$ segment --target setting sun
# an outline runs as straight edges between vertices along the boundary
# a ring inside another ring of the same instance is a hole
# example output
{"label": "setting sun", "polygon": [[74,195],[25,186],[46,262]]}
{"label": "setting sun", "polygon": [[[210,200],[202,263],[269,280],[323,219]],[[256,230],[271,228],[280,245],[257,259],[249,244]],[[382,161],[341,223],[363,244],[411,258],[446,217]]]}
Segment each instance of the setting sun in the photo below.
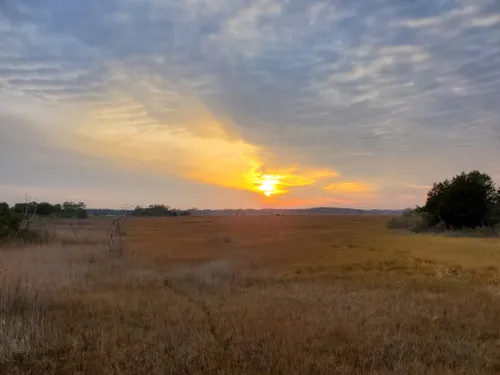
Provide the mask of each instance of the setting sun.
{"label": "setting sun", "polygon": [[257,182],[256,180],[257,189],[264,193],[264,195],[269,196],[279,193],[279,188],[278,190],[277,186],[280,182],[280,179],[282,179],[282,176],[276,175],[263,175]]}

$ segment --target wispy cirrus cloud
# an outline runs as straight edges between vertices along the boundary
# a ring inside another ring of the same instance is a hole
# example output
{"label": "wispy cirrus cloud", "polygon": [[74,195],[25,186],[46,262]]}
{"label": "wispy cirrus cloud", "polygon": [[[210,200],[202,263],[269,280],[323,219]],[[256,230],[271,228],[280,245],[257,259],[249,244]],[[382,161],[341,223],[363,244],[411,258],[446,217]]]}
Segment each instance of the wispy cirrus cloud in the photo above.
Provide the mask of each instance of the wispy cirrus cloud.
{"label": "wispy cirrus cloud", "polygon": [[[282,8],[282,2],[274,0],[258,0],[250,3],[243,6],[225,20],[217,32],[212,35],[211,42],[224,49],[231,49],[245,56],[257,55],[264,44],[271,43],[279,43],[280,41],[273,23],[273,20],[281,14]],[[243,44],[246,48],[240,48]]]}
{"label": "wispy cirrus cloud", "polygon": [[455,7],[436,15],[420,18],[416,17],[403,19],[396,22],[397,25],[408,28],[418,28],[441,27],[445,26],[449,22],[457,21],[461,22],[471,17],[475,17],[480,10],[481,9],[471,3],[470,3],[465,5]]}
{"label": "wispy cirrus cloud", "polygon": [[[304,165],[293,165],[293,158],[288,164],[276,163],[270,153],[264,147],[250,143],[241,137],[236,126],[229,119],[216,116],[201,102],[196,98],[173,90],[172,83],[163,81],[158,77],[142,76],[135,71],[130,73],[129,83],[110,87],[105,101],[93,104],[83,111],[88,116],[78,123],[73,141],[75,148],[90,155],[100,155],[111,159],[122,168],[142,170],[149,170],[153,173],[173,175],[199,182],[237,189],[259,192],[259,185],[266,176],[280,176],[275,193],[286,193],[295,187],[304,187],[316,184],[318,179],[337,176],[336,171]],[[115,75],[128,75],[126,70],[119,73],[115,70]]]}
{"label": "wispy cirrus cloud", "polygon": [[496,13],[498,14],[494,14],[487,16],[474,18],[470,21],[469,26],[472,27],[491,27],[500,24],[500,13]]}

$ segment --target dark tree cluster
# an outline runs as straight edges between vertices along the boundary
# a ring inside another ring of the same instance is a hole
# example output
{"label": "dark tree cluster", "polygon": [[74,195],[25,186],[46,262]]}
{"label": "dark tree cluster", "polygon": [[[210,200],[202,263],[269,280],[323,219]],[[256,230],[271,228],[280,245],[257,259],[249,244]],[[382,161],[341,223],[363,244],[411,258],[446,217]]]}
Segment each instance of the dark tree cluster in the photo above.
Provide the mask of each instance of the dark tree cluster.
{"label": "dark tree cluster", "polygon": [[31,227],[32,220],[36,217],[71,218],[84,218],[88,217],[86,206],[83,202],[76,203],[74,202],[65,202],[62,204],[51,204],[47,202],[37,202],[27,199],[22,203],[16,203],[11,207],[8,203],[0,202],[0,241],[5,241],[13,238],[23,233],[28,234],[32,232]]}
{"label": "dark tree cluster", "polygon": [[3,202],[0,205],[0,240],[2,240],[10,237],[14,234],[18,232],[20,229],[22,218],[20,214],[18,214],[11,209],[7,203]]}
{"label": "dark tree cluster", "polygon": [[464,172],[452,178],[438,183],[434,184],[432,189],[428,192],[425,206],[417,208],[417,211],[423,214],[428,225],[431,226],[443,225],[448,229],[455,229],[472,228],[494,226],[500,223],[500,190],[496,187],[494,182],[490,176],[476,170],[468,173]]}
{"label": "dark tree cluster", "polygon": [[155,204],[148,207],[142,207],[138,206],[133,210],[132,215],[135,216],[149,216],[153,217],[174,216],[190,216],[191,213],[188,211],[184,211],[171,208],[162,204]]}
{"label": "dark tree cluster", "polygon": [[82,202],[74,203],[76,202],[64,202],[62,205],[62,209],[60,213],[56,214],[56,215],[60,217],[71,218],[75,217],[81,219],[87,218],[88,216],[86,205]]}
{"label": "dark tree cluster", "polygon": [[82,202],[77,203],[73,202],[65,202],[62,204],[53,204],[46,202],[31,202],[27,203],[16,203],[12,208],[13,211],[19,214],[23,214],[25,212],[32,212],[39,216],[46,217],[51,216],[61,218],[86,218],[88,215],[86,205]]}

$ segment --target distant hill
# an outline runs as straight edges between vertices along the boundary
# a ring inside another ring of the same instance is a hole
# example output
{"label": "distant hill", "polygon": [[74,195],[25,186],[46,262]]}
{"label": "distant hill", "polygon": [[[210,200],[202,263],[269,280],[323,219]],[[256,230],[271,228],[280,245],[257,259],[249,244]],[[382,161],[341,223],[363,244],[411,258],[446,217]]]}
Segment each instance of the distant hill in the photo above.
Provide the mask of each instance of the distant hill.
{"label": "distant hill", "polygon": [[[351,214],[364,215],[399,214],[403,213],[405,210],[373,209],[368,209],[370,210],[347,208],[331,207],[314,207],[316,208],[292,209],[222,209],[218,210],[200,209],[191,209],[187,210],[192,216],[226,216],[243,215],[247,216],[264,215],[347,215]],[[132,213],[132,210],[102,209],[87,209],[88,214],[92,216],[104,216],[109,215],[113,216],[118,215],[127,215]]]}
{"label": "distant hill", "polygon": [[404,210],[373,209],[368,210],[347,208],[329,207],[315,207],[317,208],[295,209],[235,209],[213,210],[189,210],[192,215],[219,216],[228,215],[276,215],[280,214],[295,215],[327,215],[370,214],[374,215],[387,214],[401,214]]}

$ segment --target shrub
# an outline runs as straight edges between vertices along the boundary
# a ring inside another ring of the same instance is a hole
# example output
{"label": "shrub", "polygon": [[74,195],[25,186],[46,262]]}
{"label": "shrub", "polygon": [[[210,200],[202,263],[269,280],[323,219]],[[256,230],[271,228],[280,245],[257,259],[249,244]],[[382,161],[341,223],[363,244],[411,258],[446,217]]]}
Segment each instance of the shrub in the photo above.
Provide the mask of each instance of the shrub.
{"label": "shrub", "polygon": [[394,229],[407,230],[415,233],[432,232],[437,232],[446,230],[438,225],[439,226],[430,227],[428,224],[428,220],[425,213],[420,212],[416,210],[412,210],[411,213],[406,213],[399,216],[392,218],[387,224],[388,229]]}
{"label": "shrub", "polygon": [[475,228],[485,226],[492,226],[500,221],[500,192],[496,188],[494,183],[490,176],[484,173],[477,171],[473,171],[455,176],[452,180],[447,180],[434,184],[433,188],[428,192],[425,206],[417,210],[424,214],[429,227],[434,227],[442,222],[447,229]]}
{"label": "shrub", "polygon": [[391,219],[390,220],[387,225],[390,229],[404,229],[411,230],[415,225],[421,218],[414,215],[415,216],[403,214],[402,215],[395,217]]}
{"label": "shrub", "polygon": [[6,203],[0,203],[0,241],[4,242],[6,240],[12,237],[19,231],[21,223],[21,216],[9,208],[9,205]]}

